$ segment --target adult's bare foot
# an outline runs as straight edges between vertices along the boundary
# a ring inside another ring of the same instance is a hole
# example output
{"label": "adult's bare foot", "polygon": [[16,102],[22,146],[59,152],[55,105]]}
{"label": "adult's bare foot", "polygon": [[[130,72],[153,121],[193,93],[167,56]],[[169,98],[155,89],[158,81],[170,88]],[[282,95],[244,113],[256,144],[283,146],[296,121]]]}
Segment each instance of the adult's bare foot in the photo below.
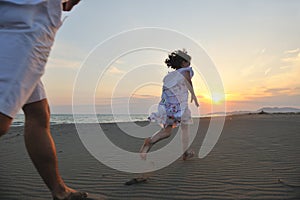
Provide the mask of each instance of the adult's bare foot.
{"label": "adult's bare foot", "polygon": [[66,188],[65,192],[63,193],[58,194],[58,193],[55,195],[53,195],[53,200],[106,200],[107,198],[106,196],[100,195],[89,194],[86,192],[82,192],[76,191],[70,188]]}
{"label": "adult's bare foot", "polygon": [[54,197],[53,200],[87,200],[88,196],[88,194],[84,192],[75,192],[73,193],[73,192],[71,193],[67,196],[63,198]]}
{"label": "adult's bare foot", "polygon": [[71,200],[76,199],[81,200],[85,199],[88,195],[88,193],[84,192],[79,192],[65,186],[59,186],[58,188],[53,191],[53,200]]}

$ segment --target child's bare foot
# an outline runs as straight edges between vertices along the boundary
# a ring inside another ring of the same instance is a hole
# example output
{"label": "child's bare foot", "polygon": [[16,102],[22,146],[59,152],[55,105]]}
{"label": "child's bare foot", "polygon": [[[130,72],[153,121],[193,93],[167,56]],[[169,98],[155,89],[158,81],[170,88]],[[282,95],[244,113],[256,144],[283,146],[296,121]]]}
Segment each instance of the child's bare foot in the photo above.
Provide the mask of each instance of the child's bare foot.
{"label": "child's bare foot", "polygon": [[140,151],[140,155],[141,159],[146,160],[147,154],[150,150],[152,146],[151,139],[152,138],[146,138],[144,141],[144,143],[141,148]]}

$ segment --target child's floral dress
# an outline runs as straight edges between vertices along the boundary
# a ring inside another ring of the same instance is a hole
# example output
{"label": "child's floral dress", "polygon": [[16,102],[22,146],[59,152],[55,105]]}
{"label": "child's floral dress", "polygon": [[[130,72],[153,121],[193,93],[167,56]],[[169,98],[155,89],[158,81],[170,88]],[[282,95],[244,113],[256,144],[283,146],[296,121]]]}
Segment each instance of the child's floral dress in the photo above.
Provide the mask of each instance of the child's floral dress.
{"label": "child's floral dress", "polygon": [[194,73],[191,67],[187,67],[185,68],[181,68],[169,73],[164,77],[163,82],[163,86],[162,91],[161,100],[158,107],[158,112],[153,113],[149,116],[149,120],[154,121],[158,123],[163,127],[171,126],[175,127],[181,124],[188,124],[192,123],[191,113],[188,107],[188,89],[186,85],[186,81],[184,75],[185,72],[189,71],[191,79]]}

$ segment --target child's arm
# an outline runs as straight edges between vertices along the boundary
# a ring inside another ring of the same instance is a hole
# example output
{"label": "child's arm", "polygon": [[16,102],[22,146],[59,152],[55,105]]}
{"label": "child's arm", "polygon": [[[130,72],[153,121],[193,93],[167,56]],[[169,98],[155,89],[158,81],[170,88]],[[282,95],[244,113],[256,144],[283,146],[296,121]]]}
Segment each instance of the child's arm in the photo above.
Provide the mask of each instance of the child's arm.
{"label": "child's arm", "polygon": [[188,72],[187,70],[184,74],[184,75],[186,82],[187,87],[191,94],[191,102],[195,101],[194,102],[197,107],[199,107],[199,104],[196,96],[194,90],[190,74],[189,70]]}

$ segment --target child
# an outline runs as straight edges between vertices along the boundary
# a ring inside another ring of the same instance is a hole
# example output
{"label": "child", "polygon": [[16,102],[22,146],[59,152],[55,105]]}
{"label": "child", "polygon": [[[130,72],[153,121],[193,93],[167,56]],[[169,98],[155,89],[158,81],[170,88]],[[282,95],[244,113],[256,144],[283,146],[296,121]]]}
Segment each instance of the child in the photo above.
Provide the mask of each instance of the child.
{"label": "child", "polygon": [[176,70],[169,73],[165,76],[163,80],[163,84],[161,100],[158,107],[158,112],[150,114],[149,120],[158,122],[163,128],[152,136],[153,137],[146,138],[140,150],[140,154],[141,158],[145,160],[147,153],[153,145],[159,141],[169,137],[171,134],[172,129],[180,125],[181,125],[182,134],[183,160],[185,160],[194,156],[194,152],[191,150],[187,150],[189,141],[188,130],[188,124],[191,123],[191,113],[188,107],[188,90],[191,94],[191,102],[195,101],[194,102],[197,107],[199,106],[197,99],[195,95],[191,79],[194,73],[190,65],[191,58],[185,50],[178,50],[171,53],[165,61],[166,65]]}

